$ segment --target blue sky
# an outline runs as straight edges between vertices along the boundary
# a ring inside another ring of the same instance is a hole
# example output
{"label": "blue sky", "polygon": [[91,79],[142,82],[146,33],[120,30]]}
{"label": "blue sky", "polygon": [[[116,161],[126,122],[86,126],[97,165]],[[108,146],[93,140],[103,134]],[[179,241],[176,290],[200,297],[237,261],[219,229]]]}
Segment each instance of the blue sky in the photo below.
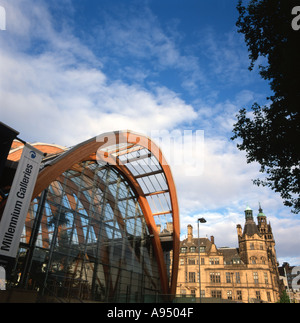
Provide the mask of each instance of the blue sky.
{"label": "blue sky", "polygon": [[172,165],[180,205],[182,238],[186,237],[186,225],[192,224],[195,229],[198,216],[205,217],[208,222],[201,227],[201,236],[214,235],[217,246],[237,247],[236,223],[244,224],[244,210],[249,203],[257,216],[259,201],[272,226],[276,242],[277,255],[280,262],[288,261],[293,265],[300,264],[299,245],[300,219],[283,206],[280,196],[266,188],[254,186],[250,180],[259,177],[259,164],[246,164],[245,153],[238,151],[235,143],[230,140],[236,113],[242,107],[250,108],[252,103],[267,104],[266,98],[270,93],[268,84],[259,77],[256,69],[250,73],[248,54],[242,35],[238,34],[235,25],[237,18],[236,1],[230,0],[79,0],[0,0],[0,5],[5,8],[7,16],[6,31],[0,31],[0,119],[19,131],[21,138],[30,142],[45,142],[71,146],[106,131],[128,129],[149,134],[154,130],[167,132],[190,130],[204,130],[204,148],[199,157],[204,163],[204,171],[196,176],[187,176],[183,169],[184,165]]}

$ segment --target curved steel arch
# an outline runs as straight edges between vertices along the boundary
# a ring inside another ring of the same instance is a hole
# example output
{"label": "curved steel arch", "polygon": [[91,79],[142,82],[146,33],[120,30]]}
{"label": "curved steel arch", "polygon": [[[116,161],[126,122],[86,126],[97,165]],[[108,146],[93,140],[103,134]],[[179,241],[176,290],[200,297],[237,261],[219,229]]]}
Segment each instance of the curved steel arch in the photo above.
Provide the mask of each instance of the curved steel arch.
{"label": "curved steel arch", "polygon": [[[137,195],[138,200],[144,215],[150,233],[153,237],[153,244],[160,273],[161,278],[162,292],[165,294],[175,294],[177,281],[179,258],[180,229],[179,220],[179,210],[175,185],[171,171],[159,147],[149,138],[143,135],[128,131],[119,131],[113,132],[105,133],[84,142],[63,153],[50,162],[46,163],[44,168],[39,174],[32,198],[32,200],[36,197],[63,173],[74,165],[83,161],[90,160],[107,163],[116,168],[127,180]],[[173,245],[173,258],[170,285],[166,268],[161,241],[154,217],[162,216],[167,213],[172,217]],[[169,205],[170,210],[155,213],[151,208],[147,199],[155,196],[159,203],[165,199]],[[159,190],[157,188],[150,192],[146,187],[145,183],[146,179],[151,182],[154,177],[159,185],[165,180],[163,185],[167,185],[167,189]],[[148,172],[145,170],[147,166],[138,165],[140,161],[145,161],[148,159],[149,164],[154,161],[155,164],[152,169],[148,166]],[[144,171],[137,172],[133,165],[136,164]],[[140,152],[144,153],[141,159]]]}

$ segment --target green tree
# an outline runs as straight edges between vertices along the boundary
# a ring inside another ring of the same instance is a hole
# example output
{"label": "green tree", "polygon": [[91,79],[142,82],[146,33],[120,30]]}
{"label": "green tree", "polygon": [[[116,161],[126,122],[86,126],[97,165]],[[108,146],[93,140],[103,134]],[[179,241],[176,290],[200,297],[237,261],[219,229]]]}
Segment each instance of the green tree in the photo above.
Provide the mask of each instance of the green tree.
{"label": "green tree", "polygon": [[267,64],[258,66],[261,77],[269,82],[272,94],[268,99],[270,104],[264,106],[254,103],[249,113],[246,108],[242,108],[237,116],[237,121],[234,125],[232,140],[238,139],[237,148],[246,151],[247,163],[257,161],[261,166],[260,172],[265,175],[263,179],[253,179],[254,184],[267,186],[280,193],[285,205],[292,207],[295,214],[300,212],[300,169],[299,165],[300,153],[300,119],[299,115],[300,97],[299,79],[300,71],[299,49],[300,31],[295,31],[292,27],[292,20],[297,17],[292,15],[292,9],[300,3],[296,0],[248,0],[246,7],[240,0],[237,6],[239,17],[237,22],[238,32],[244,34],[246,44],[248,48],[250,61],[249,69],[252,70],[259,58],[263,58]]}
{"label": "green tree", "polygon": [[280,303],[290,303],[290,299],[286,291],[287,290],[283,290],[280,296],[279,304]]}

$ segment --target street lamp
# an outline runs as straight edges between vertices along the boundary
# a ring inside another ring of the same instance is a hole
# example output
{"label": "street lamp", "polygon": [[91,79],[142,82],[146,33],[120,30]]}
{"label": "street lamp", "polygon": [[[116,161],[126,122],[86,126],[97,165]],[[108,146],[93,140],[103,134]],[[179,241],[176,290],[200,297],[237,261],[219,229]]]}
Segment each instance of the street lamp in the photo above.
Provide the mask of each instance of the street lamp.
{"label": "street lamp", "polygon": [[200,242],[199,227],[199,223],[206,223],[207,221],[203,218],[198,218],[197,222],[198,226],[198,257],[199,273],[199,288],[200,304],[201,302],[201,281],[200,264]]}

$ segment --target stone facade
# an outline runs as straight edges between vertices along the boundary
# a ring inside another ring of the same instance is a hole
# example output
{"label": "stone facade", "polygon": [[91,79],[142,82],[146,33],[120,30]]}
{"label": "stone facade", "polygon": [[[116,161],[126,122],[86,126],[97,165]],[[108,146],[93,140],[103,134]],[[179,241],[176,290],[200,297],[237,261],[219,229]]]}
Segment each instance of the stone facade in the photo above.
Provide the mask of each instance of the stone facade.
{"label": "stone facade", "polygon": [[193,297],[200,298],[199,290],[201,285],[201,299],[214,298],[225,300],[243,302],[277,302],[279,298],[279,284],[278,265],[276,257],[275,242],[270,224],[267,224],[267,218],[260,207],[257,218],[258,224],[253,221],[253,212],[248,206],[245,212],[245,224],[243,230],[240,224],[237,225],[237,231],[239,248],[217,248],[213,235],[210,239],[204,238],[194,238],[193,227],[189,224],[187,238],[181,241],[179,267],[177,286],[177,295],[183,297]]}

